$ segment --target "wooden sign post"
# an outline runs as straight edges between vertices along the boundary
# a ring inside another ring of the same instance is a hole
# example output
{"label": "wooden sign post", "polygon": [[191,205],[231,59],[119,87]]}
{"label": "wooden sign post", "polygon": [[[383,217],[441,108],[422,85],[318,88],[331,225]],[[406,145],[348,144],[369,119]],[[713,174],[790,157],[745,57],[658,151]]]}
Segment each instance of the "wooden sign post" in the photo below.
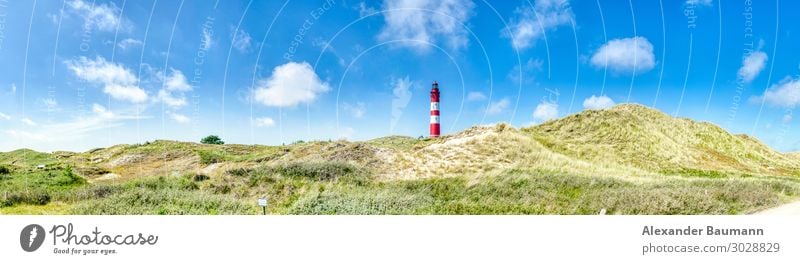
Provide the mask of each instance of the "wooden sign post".
{"label": "wooden sign post", "polygon": [[268,198],[264,197],[258,199],[258,205],[262,207],[263,211],[263,215],[266,215],[266,209],[268,202]]}

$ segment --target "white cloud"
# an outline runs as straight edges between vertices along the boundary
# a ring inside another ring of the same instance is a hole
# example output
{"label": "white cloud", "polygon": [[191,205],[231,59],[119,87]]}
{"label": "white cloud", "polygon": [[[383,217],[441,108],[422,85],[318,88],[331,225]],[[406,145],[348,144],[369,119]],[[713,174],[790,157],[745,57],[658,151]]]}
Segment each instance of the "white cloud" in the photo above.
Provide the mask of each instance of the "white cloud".
{"label": "white cloud", "polygon": [[543,102],[538,104],[533,113],[533,120],[539,122],[543,122],[552,119],[557,118],[558,114],[558,105],[554,103],[550,102]]}
{"label": "white cloud", "polygon": [[790,77],[786,77],[777,84],[772,85],[764,94],[763,96],[757,97],[753,97],[750,99],[751,103],[759,103],[762,101],[768,104],[779,107],[794,108],[800,104],[800,79],[794,79]]}
{"label": "white cloud", "polygon": [[104,92],[109,95],[113,98],[119,100],[124,100],[129,101],[133,103],[139,103],[147,101],[147,95],[144,90],[137,86],[133,86],[119,85],[112,84],[104,87]]}
{"label": "white cloud", "polygon": [[371,7],[368,7],[364,1],[360,2],[357,9],[359,12],[359,17],[365,17],[374,14],[378,12],[375,8]]}
{"label": "white cloud", "polygon": [[35,140],[36,141],[43,141],[48,139],[46,135],[28,132],[26,131],[14,129],[9,129],[4,131],[6,134],[13,138],[18,139],[25,139],[25,141],[30,143],[29,141]]}
{"label": "white cloud", "polygon": [[535,73],[541,71],[544,63],[543,59],[536,59],[530,58],[528,61],[521,65],[515,65],[512,69],[508,74],[509,79],[515,82],[520,82],[520,75],[524,81],[528,83],[534,80]]}
{"label": "white cloud", "polygon": [[1,112],[0,113],[0,119],[7,120],[5,121],[11,120],[11,117],[8,115]]}
{"label": "white cloud", "polygon": [[524,49],[533,46],[538,39],[544,36],[545,31],[569,24],[574,19],[574,15],[572,11],[568,0],[537,0],[532,8],[528,6],[522,7],[517,10],[519,17],[512,21],[510,26],[510,32],[504,31],[505,37],[510,37],[513,46],[519,49]]}
{"label": "white cloud", "polygon": [[290,107],[295,106],[300,103],[312,103],[320,94],[331,90],[329,84],[321,80],[307,62],[295,63],[297,62],[288,62],[273,69],[272,74],[269,78],[259,81],[254,93],[254,100],[266,106],[279,107]]}
{"label": "white cloud", "polygon": [[738,72],[737,77],[745,83],[749,83],[758,76],[758,75],[764,68],[765,64],[768,58],[765,52],[759,51],[754,51],[744,58],[742,62],[742,65]]}
{"label": "white cloud", "polygon": [[490,102],[486,109],[486,113],[490,115],[498,114],[506,110],[510,104],[510,102],[508,99],[504,98],[505,99],[497,100],[499,101]]}
{"label": "white cloud", "polygon": [[470,102],[477,101],[482,101],[487,99],[486,95],[485,95],[481,92],[476,91],[472,91],[468,93],[467,96],[466,100]]}
{"label": "white cloud", "polygon": [[135,76],[130,70],[119,64],[108,62],[103,58],[98,56],[95,60],[90,60],[82,56],[75,60],[69,60],[65,62],[70,70],[79,78],[91,83],[99,84],[103,86],[103,92],[109,95],[114,99],[128,101],[134,103],[141,103],[147,100],[147,93],[137,85],[137,80]]}
{"label": "white cloud", "polygon": [[793,118],[792,114],[785,114],[782,118],[782,123],[787,124],[791,122]]}
{"label": "white cloud", "polygon": [[163,90],[159,90],[157,100],[163,103],[167,106],[173,108],[181,108],[187,105],[188,103],[185,97],[181,95],[176,95],[172,93],[162,89]]}
{"label": "white cloud", "polygon": [[604,95],[598,96],[592,95],[592,96],[584,100],[583,105],[584,109],[588,109],[597,110],[610,108],[614,106],[615,102],[610,98]]}
{"label": "white cloud", "polygon": [[188,83],[187,79],[183,73],[179,70],[171,69],[170,75],[166,77],[164,81],[165,81],[164,85],[166,90],[168,91],[183,92],[187,92],[192,90],[192,87]]}
{"label": "white cloud", "polygon": [[363,117],[366,112],[366,110],[365,103],[361,102],[358,102],[354,105],[347,103],[343,103],[342,106],[343,110],[350,113],[353,117],[358,118],[359,118]]}
{"label": "white cloud", "polygon": [[272,127],[275,125],[275,121],[271,118],[267,117],[263,117],[259,118],[256,118],[251,121],[252,125],[258,127]]}
{"label": "white cloud", "polygon": [[352,138],[355,132],[355,129],[351,127],[342,127],[338,130],[339,132],[339,138],[347,140]]}
{"label": "white cloud", "polygon": [[417,85],[417,84],[411,81],[407,75],[405,78],[401,78],[393,79],[390,84],[393,93],[392,106],[391,113],[392,117],[390,121],[390,132],[393,132],[402,115],[403,111],[407,105],[410,101],[412,94],[411,89]]}
{"label": "white cloud", "polygon": [[121,65],[108,62],[102,57],[98,56],[94,61],[82,56],[77,60],[70,60],[66,62],[68,66],[78,77],[90,82],[109,83],[120,83],[127,84],[136,82],[136,78],[132,72]]}
{"label": "white cloud", "polygon": [[170,107],[175,109],[183,107],[187,105],[187,100],[184,94],[186,92],[192,91],[192,86],[188,84],[188,82],[184,74],[180,70],[170,69],[170,73],[166,76],[161,72],[157,72],[156,75],[157,79],[161,81],[163,88],[159,90],[156,100],[161,102]]}
{"label": "white cloud", "polygon": [[383,9],[387,11],[384,18],[386,23],[378,36],[379,41],[408,40],[400,43],[399,46],[408,47],[421,52],[427,51],[432,48],[430,44],[435,43],[439,40],[445,41],[450,48],[457,49],[467,46],[468,40],[467,30],[464,25],[472,15],[474,6],[473,2],[469,0],[447,0],[435,1],[413,0],[385,0]]}
{"label": "white cloud", "polygon": [[28,118],[22,118],[20,121],[29,126],[37,126],[38,124],[32,120]]}
{"label": "white cloud", "polygon": [[100,105],[95,103],[95,104],[92,105],[92,112],[98,116],[98,117],[107,118],[112,118],[114,115],[111,111]]}
{"label": "white cloud", "polygon": [[231,29],[234,31],[231,33],[232,37],[232,41],[231,45],[235,48],[241,52],[246,52],[250,49],[252,40],[251,36],[246,32],[240,28],[237,32],[235,29]]}
{"label": "white cloud", "polygon": [[689,5],[694,6],[698,5],[711,6],[713,2],[712,0],[686,0],[686,4]]}
{"label": "white cloud", "polygon": [[626,73],[641,74],[654,68],[655,64],[655,57],[653,51],[653,45],[644,37],[631,37],[633,38],[614,39],[600,47],[591,58],[591,64],[599,68],[603,68],[607,65],[613,72],[620,73]]}
{"label": "white cloud", "polygon": [[[78,118],[60,123],[45,124],[27,129],[8,129],[3,132],[15,140],[0,141],[0,148],[7,149],[11,149],[23,147],[44,150],[63,150],[65,146],[76,143],[79,139],[84,138],[93,132],[109,128],[121,126],[123,121],[128,120],[142,119],[151,118],[146,116],[129,114],[115,114],[103,107],[97,104],[92,104],[92,111],[93,115]],[[24,145],[19,144],[24,141]]]}
{"label": "white cloud", "polygon": [[14,94],[15,94],[17,90],[17,85],[16,87],[15,83],[12,83],[10,87],[11,93]]}
{"label": "white cloud", "polygon": [[127,38],[117,43],[118,44],[116,45],[124,51],[137,46],[141,46],[143,43],[142,41],[130,38]]}
{"label": "white cloud", "polygon": [[178,123],[182,124],[186,124],[190,122],[190,118],[184,115],[178,113],[172,112],[167,112],[167,113],[170,118],[171,119]]}
{"label": "white cloud", "polygon": [[118,25],[121,30],[127,31],[130,27],[129,23],[119,16],[120,9],[112,2],[100,4],[93,3],[88,3],[82,0],[74,0],[68,3],[69,10],[81,16],[84,20],[84,27],[89,29],[93,27],[101,31],[112,32],[116,32]]}

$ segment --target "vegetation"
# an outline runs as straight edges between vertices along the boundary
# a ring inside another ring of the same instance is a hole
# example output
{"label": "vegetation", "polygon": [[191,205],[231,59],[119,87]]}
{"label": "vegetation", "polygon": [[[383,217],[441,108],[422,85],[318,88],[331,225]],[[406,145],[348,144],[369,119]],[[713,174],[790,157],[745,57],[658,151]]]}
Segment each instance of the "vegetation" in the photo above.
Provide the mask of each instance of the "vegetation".
{"label": "vegetation", "polygon": [[228,156],[223,152],[215,150],[203,150],[201,149],[196,151],[199,157],[202,164],[207,165],[222,162],[227,160]]}
{"label": "vegetation", "polygon": [[199,141],[203,144],[209,144],[220,145],[224,144],[224,142],[219,136],[215,135],[210,135],[205,137]]}
{"label": "vegetation", "polygon": [[259,214],[261,209],[254,203],[258,197],[270,196],[269,212],[275,214],[595,214],[604,209],[608,214],[736,214],[749,213],[797,199],[800,195],[800,155],[775,152],[751,137],[730,134],[712,124],[672,118],[654,110],[636,105],[622,105],[608,110],[588,111],[528,128],[517,129],[505,124],[472,128],[436,139],[390,136],[362,142],[332,141],[300,141],[284,146],[201,144],[160,140],[136,145],[120,145],[78,153],[65,152],[43,153],[27,150],[0,153],[0,214]]}
{"label": "vegetation", "polygon": [[544,171],[510,170],[501,174],[476,180],[465,177],[455,177],[383,182],[364,180],[357,171],[335,164],[320,164],[311,165],[295,164],[284,167],[262,167],[252,170],[232,170],[220,179],[211,179],[209,183],[193,181],[189,176],[167,176],[143,178],[120,183],[73,186],[70,191],[53,196],[53,200],[37,201],[26,203],[44,205],[43,209],[53,210],[46,204],[53,203],[62,205],[60,213],[79,214],[258,214],[260,209],[254,203],[255,199],[266,192],[272,199],[270,212],[280,214],[595,214],[605,208],[609,214],[738,214],[778,205],[800,194],[800,184],[796,181],[769,179],[735,178],[718,179],[712,178],[695,179],[679,178],[657,181],[632,182],[611,177],[596,178],[566,175]]}
{"label": "vegetation", "polygon": [[597,163],[616,164],[657,172],[666,171],[687,171],[708,173],[795,176],[800,169],[800,159],[773,150],[749,136],[741,135],[731,135],[723,129],[711,123],[674,118],[656,110],[633,104],[625,104],[606,110],[590,110],[522,130],[553,151],[568,156]]}
{"label": "vegetation", "polygon": [[57,168],[40,171],[35,171],[31,170],[21,173],[16,173],[0,178],[0,207],[6,207],[23,204],[34,205],[47,205],[54,197],[61,196],[67,193],[72,189],[86,184],[86,180],[83,178],[74,174],[71,167],[67,167],[62,169]]}

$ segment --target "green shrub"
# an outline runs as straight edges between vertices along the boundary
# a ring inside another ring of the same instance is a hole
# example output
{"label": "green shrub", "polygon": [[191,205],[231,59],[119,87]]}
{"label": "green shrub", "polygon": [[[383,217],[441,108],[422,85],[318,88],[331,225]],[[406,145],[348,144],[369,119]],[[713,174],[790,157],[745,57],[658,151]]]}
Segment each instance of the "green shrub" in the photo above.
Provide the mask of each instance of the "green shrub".
{"label": "green shrub", "polygon": [[202,191],[195,191],[168,189],[130,189],[100,200],[89,200],[79,203],[69,211],[73,214],[127,215],[135,214],[156,215],[197,215],[220,214],[255,214],[259,212],[259,208],[255,204],[227,196],[208,194]]}
{"label": "green shrub", "polygon": [[30,191],[21,191],[3,194],[2,201],[0,201],[0,206],[5,207],[21,204],[45,205],[51,201],[51,197],[46,191],[36,190],[32,190]]}
{"label": "green shrub", "polygon": [[688,168],[683,168],[676,170],[665,170],[661,171],[662,174],[667,175],[677,175],[694,177],[713,178],[724,178],[728,176],[724,172],[709,170],[703,170]]}
{"label": "green shrub", "polygon": [[79,176],[73,172],[73,168],[70,166],[68,166],[64,168],[62,173],[57,182],[58,185],[62,186],[66,186],[79,184],[83,184],[87,181],[85,179]]}
{"label": "green shrub", "polygon": [[68,192],[61,192],[54,198],[57,200],[61,200],[71,202],[75,202],[79,201],[86,200],[102,199],[124,190],[123,186],[119,184],[96,184],[94,185],[90,185],[75,189]]}
{"label": "green shrub", "polygon": [[347,163],[331,162],[322,162],[318,163],[314,162],[315,163],[291,163],[278,166],[273,168],[275,172],[287,177],[306,178],[316,180],[329,180],[354,173],[356,171],[355,167]]}
{"label": "green shrub", "polygon": [[5,166],[0,166],[0,175],[6,175],[11,173],[11,169]]}
{"label": "green shrub", "polygon": [[224,140],[223,142],[220,137],[216,135],[210,135],[205,137],[199,141],[203,144],[207,144],[222,145],[224,144]]}
{"label": "green shrub", "polygon": [[228,159],[228,155],[222,152],[214,150],[197,150],[196,152],[200,160],[201,164],[208,165],[221,162],[229,160]]}
{"label": "green shrub", "polygon": [[415,209],[423,207],[433,202],[432,198],[421,194],[407,193],[398,192],[392,189],[367,189],[349,190],[345,188],[336,188],[332,190],[313,192],[302,197],[289,208],[287,213],[304,215],[315,214],[363,215],[406,214],[413,214]]}
{"label": "green shrub", "polygon": [[210,179],[210,177],[206,175],[198,174],[193,176],[192,175],[192,180],[196,182],[199,182],[204,181]]}
{"label": "green shrub", "polygon": [[199,189],[196,183],[191,179],[187,177],[168,177],[161,176],[157,177],[151,177],[134,180],[129,182],[125,184],[124,188],[126,189],[137,188],[153,190],[160,190],[164,189],[173,190],[195,190]]}

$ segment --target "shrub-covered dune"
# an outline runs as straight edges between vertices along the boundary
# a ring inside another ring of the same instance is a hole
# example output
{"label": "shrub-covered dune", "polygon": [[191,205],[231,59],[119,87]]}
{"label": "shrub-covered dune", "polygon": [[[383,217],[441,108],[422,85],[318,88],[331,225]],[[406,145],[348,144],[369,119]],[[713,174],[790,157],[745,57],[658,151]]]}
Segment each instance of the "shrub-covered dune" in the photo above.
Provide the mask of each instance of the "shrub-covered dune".
{"label": "shrub-covered dune", "polygon": [[670,117],[656,110],[638,105],[627,104],[604,110],[590,110],[527,128],[517,129],[505,124],[475,127],[436,139],[420,139],[398,136],[385,137],[362,142],[334,141],[297,142],[283,146],[237,145],[213,145],[159,140],[142,144],[113,146],[79,153],[67,152],[42,153],[31,150],[19,150],[0,154],[0,214],[255,214],[260,212],[254,201],[259,197],[270,196],[269,212],[279,214],[595,214],[603,210],[611,214],[734,214],[749,213],[797,199],[800,189],[800,159],[797,154],[778,153],[750,136],[730,134],[714,124]]}

